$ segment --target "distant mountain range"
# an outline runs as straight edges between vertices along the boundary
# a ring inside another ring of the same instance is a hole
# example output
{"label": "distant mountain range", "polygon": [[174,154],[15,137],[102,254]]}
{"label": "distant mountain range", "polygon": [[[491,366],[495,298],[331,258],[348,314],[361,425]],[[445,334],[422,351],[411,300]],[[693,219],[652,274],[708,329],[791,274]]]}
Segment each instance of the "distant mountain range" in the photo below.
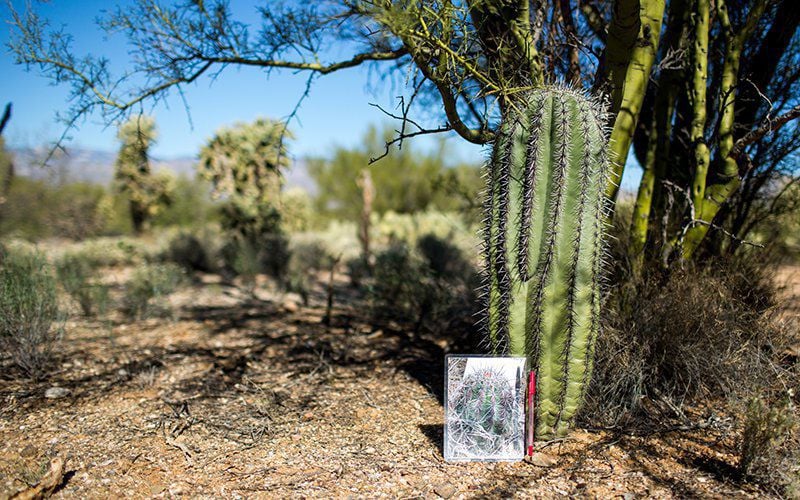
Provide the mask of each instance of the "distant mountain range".
{"label": "distant mountain range", "polygon": [[[75,148],[69,148],[64,152],[58,152],[44,166],[49,150],[42,148],[15,148],[10,150],[14,157],[15,170],[17,175],[35,179],[48,180],[55,182],[86,182],[106,185],[112,182],[116,152],[103,151]],[[167,170],[175,175],[195,176],[197,159],[189,156],[172,158],[150,158],[155,171]],[[316,186],[308,174],[306,162],[301,159],[296,161],[286,175],[286,183],[288,187],[299,187],[311,192],[316,192]]]}

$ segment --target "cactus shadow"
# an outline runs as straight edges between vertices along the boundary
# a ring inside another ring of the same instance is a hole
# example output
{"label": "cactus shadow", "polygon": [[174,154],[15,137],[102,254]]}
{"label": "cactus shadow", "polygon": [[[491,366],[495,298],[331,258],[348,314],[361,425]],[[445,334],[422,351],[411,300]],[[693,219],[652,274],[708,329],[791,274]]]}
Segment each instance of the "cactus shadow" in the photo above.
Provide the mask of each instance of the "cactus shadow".
{"label": "cactus shadow", "polygon": [[443,426],[440,424],[419,424],[417,427],[430,442],[431,444],[435,446],[440,456],[443,457],[444,450],[443,449]]}

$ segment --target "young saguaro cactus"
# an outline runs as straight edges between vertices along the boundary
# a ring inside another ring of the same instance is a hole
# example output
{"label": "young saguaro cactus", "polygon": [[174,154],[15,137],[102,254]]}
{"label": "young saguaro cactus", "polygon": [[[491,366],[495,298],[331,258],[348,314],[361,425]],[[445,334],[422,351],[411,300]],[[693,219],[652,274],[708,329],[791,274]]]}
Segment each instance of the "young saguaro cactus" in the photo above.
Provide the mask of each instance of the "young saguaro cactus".
{"label": "young saguaro cactus", "polygon": [[484,229],[485,286],[484,291],[485,329],[493,351],[527,357],[530,366],[537,371],[536,438],[547,439],[565,435],[583,398],[591,373],[594,344],[599,328],[600,291],[606,199],[604,193],[607,175],[607,142],[603,126],[602,105],[571,89],[559,87],[546,87],[531,92],[507,111],[497,136],[487,177],[486,219]]}

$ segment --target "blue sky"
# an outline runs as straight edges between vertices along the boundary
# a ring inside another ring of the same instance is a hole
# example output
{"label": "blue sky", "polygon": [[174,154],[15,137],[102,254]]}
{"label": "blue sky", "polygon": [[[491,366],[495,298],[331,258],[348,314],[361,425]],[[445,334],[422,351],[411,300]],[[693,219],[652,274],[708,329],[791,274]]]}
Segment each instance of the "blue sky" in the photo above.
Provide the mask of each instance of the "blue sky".
{"label": "blue sky", "polygon": [[[154,156],[161,158],[196,155],[200,147],[220,126],[239,121],[250,121],[260,116],[282,118],[288,115],[303,92],[307,74],[285,71],[273,72],[269,77],[259,69],[229,67],[215,78],[202,77],[184,89],[191,116],[191,124],[180,97],[175,94],[152,110],[159,128],[159,140],[153,151]],[[403,89],[392,89],[374,80],[369,82],[368,69],[364,67],[345,70],[318,78],[298,115],[299,120],[291,124],[297,138],[291,146],[294,157],[325,156],[336,145],[356,147],[368,126],[385,122],[385,117],[371,103],[390,109],[397,104],[396,97]],[[67,87],[54,87],[34,69],[27,73],[24,67],[13,64],[13,57],[6,47],[10,34],[10,12],[4,1],[0,7],[2,52],[0,59],[0,104],[10,101],[14,103],[14,115],[4,135],[11,146],[35,146],[57,138],[65,129],[55,118],[58,111],[67,111]],[[64,26],[75,38],[74,49],[78,55],[89,53],[108,57],[117,70],[125,67],[128,55],[122,36],[107,38],[94,22],[111,5],[108,1],[87,0],[76,2],[54,0],[50,2],[34,4],[38,12],[54,26]],[[72,132],[68,146],[110,151],[117,149],[114,126],[108,127],[96,116],[91,116]],[[455,159],[479,163],[485,157],[484,150],[454,136],[449,140]],[[235,2],[245,19],[256,19],[256,8]],[[639,172],[639,168],[629,168],[625,185],[636,182],[630,176]],[[428,138],[414,139],[416,146],[424,148],[430,145]],[[15,8],[24,8],[24,2],[14,1]]]}

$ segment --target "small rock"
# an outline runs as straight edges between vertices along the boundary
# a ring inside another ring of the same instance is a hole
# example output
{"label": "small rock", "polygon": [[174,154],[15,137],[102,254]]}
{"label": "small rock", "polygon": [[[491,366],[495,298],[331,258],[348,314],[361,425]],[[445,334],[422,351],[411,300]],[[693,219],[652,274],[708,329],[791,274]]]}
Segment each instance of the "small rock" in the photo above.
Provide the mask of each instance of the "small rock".
{"label": "small rock", "polygon": [[452,484],[448,483],[442,483],[434,486],[434,492],[442,498],[447,499],[451,498],[456,492],[456,488]]}
{"label": "small rock", "polygon": [[369,448],[366,448],[362,451],[366,454],[372,454],[376,453],[376,449],[372,447],[367,447]]}
{"label": "small rock", "polygon": [[117,371],[117,375],[120,377],[126,377],[130,374],[129,373],[126,369],[122,368],[121,368]]}
{"label": "small rock", "polygon": [[285,311],[291,313],[296,312],[299,308],[298,304],[295,302],[291,300],[287,300],[283,302],[282,307]]}
{"label": "small rock", "polygon": [[295,434],[291,436],[292,441],[298,442],[299,441],[302,439],[302,436],[298,434]]}
{"label": "small rock", "polygon": [[632,493],[628,492],[622,495],[623,500],[634,500],[636,497],[636,495]]}
{"label": "small rock", "polygon": [[20,456],[24,458],[30,458],[36,456],[38,452],[36,448],[33,446],[29,444],[29,445],[25,446],[20,453]]}
{"label": "small rock", "polygon": [[536,452],[526,458],[526,461],[536,466],[541,467],[551,467],[555,465],[559,460],[554,456],[539,452]]}
{"label": "small rock", "polygon": [[52,399],[62,398],[67,396],[71,393],[68,389],[60,387],[50,387],[45,392],[45,397]]}

